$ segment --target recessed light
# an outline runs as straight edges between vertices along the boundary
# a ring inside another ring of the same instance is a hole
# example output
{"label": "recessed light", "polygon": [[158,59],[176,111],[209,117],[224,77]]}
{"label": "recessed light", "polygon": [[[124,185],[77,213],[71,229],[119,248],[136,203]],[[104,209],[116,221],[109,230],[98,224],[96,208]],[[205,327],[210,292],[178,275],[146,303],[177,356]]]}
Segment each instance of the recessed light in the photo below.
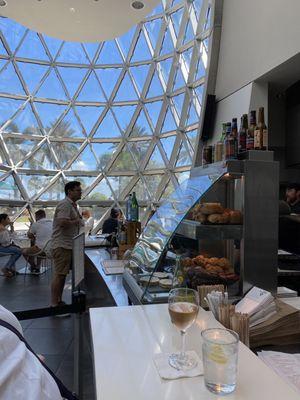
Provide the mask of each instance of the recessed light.
{"label": "recessed light", "polygon": [[6,0],[0,0],[0,6],[3,7],[7,5],[7,4]]}
{"label": "recessed light", "polygon": [[144,8],[145,5],[144,4],[142,1],[136,0],[135,2],[134,0],[131,4],[132,8],[137,9],[135,10],[140,10]]}

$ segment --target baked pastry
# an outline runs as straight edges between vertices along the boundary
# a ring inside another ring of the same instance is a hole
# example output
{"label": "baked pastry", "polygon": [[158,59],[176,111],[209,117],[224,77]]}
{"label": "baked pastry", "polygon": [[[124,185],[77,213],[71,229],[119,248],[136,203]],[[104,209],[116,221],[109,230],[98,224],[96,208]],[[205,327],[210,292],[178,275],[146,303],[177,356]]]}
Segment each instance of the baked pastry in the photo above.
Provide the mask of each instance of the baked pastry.
{"label": "baked pastry", "polygon": [[198,213],[194,216],[194,220],[203,224],[207,222],[207,215],[203,214],[200,212]]}
{"label": "baked pastry", "polygon": [[139,281],[143,286],[147,286],[149,283],[149,286],[155,286],[159,284],[159,279],[157,277],[143,276],[145,277],[141,277]]}
{"label": "baked pastry", "polygon": [[154,271],[153,276],[159,279],[164,279],[168,278],[169,274],[165,272],[155,272]]}
{"label": "baked pastry", "polygon": [[222,214],[224,210],[220,203],[201,203],[200,206],[199,211],[203,214],[207,215],[214,214]]}
{"label": "baked pastry", "polygon": [[207,217],[208,222],[212,223],[213,224],[225,224],[229,222],[230,217],[228,213],[225,213],[221,214],[212,214]]}
{"label": "baked pastry", "polygon": [[172,288],[172,279],[161,279],[159,282],[159,286],[163,288],[168,289]]}
{"label": "baked pastry", "polygon": [[232,224],[242,224],[243,218],[242,213],[240,211],[236,210],[232,210],[230,211],[229,212],[229,223]]}

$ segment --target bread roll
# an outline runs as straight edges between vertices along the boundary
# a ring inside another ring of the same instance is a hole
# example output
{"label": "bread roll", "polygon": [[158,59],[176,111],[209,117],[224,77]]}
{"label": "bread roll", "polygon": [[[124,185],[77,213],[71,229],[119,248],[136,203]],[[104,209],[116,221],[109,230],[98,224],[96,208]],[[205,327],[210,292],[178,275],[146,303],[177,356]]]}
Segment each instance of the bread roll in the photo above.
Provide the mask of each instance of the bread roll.
{"label": "bread roll", "polygon": [[220,203],[203,203],[201,204],[200,205],[200,211],[201,213],[206,215],[215,214],[222,214],[224,210]]}
{"label": "bread roll", "polygon": [[242,224],[242,219],[243,221],[242,214],[240,211],[237,211],[231,210],[229,213],[229,223],[232,224]]}
{"label": "bread roll", "polygon": [[201,213],[197,213],[194,218],[195,220],[196,221],[197,221],[203,224],[207,222],[207,215]]}
{"label": "bread roll", "polygon": [[225,224],[229,222],[229,218],[230,218],[228,213],[225,213],[221,214],[213,214],[209,215],[207,219],[208,221],[209,222],[213,224]]}

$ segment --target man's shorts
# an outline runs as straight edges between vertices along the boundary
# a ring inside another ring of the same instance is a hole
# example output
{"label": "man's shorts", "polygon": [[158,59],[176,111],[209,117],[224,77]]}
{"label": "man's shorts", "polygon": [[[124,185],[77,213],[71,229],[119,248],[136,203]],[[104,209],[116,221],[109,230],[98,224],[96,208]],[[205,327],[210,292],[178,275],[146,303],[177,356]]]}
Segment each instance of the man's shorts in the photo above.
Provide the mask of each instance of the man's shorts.
{"label": "man's shorts", "polygon": [[69,272],[71,267],[72,257],[72,249],[67,249],[60,247],[52,250],[54,269],[55,274],[60,275],[68,275]]}

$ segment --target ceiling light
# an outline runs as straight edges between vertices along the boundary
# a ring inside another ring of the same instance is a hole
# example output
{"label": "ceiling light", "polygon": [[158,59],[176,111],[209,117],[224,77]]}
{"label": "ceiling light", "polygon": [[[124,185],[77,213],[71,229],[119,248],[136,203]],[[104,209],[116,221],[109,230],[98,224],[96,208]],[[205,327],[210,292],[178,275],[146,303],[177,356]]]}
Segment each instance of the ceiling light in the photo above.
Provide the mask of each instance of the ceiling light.
{"label": "ceiling light", "polygon": [[135,10],[139,10],[143,9],[145,5],[144,4],[142,1],[140,1],[136,0],[138,1],[133,1],[131,4],[132,8],[137,9]]}
{"label": "ceiling light", "polygon": [[3,7],[7,5],[7,4],[6,0],[0,0],[0,6]]}

